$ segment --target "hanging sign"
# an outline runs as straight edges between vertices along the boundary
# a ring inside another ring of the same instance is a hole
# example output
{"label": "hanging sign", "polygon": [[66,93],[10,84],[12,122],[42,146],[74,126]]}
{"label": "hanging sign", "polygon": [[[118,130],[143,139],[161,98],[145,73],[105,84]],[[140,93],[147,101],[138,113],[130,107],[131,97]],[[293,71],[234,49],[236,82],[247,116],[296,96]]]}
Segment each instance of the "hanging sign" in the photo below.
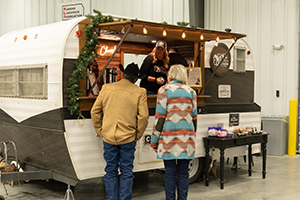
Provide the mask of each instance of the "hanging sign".
{"label": "hanging sign", "polygon": [[73,18],[82,17],[84,16],[84,5],[82,3],[78,3],[76,4],[72,4],[62,5],[62,20],[68,20]]}
{"label": "hanging sign", "polygon": [[[229,69],[231,61],[231,55],[229,51],[225,58],[224,57],[228,49],[227,45],[223,43],[219,43],[217,47],[216,45],[212,50],[210,57],[210,66],[213,72],[215,72],[215,75],[220,77],[225,76]],[[220,63],[221,61],[222,61],[221,65]],[[218,65],[220,64],[220,66]]]}

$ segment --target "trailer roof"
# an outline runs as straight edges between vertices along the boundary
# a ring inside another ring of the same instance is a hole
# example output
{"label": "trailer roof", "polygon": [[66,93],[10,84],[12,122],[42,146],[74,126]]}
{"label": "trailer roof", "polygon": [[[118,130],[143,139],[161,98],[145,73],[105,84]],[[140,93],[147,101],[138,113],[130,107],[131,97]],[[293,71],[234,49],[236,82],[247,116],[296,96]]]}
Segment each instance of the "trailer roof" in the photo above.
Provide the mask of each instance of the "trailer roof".
{"label": "trailer roof", "polygon": [[[245,34],[233,33],[222,31],[217,31],[191,27],[185,27],[176,25],[172,25],[160,23],[150,22],[138,20],[134,20],[130,19],[131,20],[124,21],[107,23],[99,24],[98,27],[100,27],[102,31],[104,30],[109,31],[113,31],[121,34],[123,28],[125,28],[125,32],[131,25],[132,27],[129,33],[136,34],[146,36],[164,38],[194,42],[199,42],[216,40],[218,36],[220,40],[227,39],[236,39],[241,38],[247,36]],[[166,37],[162,35],[164,29],[168,35]],[[148,33],[146,34],[143,33],[143,28],[146,28]],[[185,38],[182,38],[182,33],[185,32],[186,36]],[[200,39],[201,34],[203,34],[203,40]]]}

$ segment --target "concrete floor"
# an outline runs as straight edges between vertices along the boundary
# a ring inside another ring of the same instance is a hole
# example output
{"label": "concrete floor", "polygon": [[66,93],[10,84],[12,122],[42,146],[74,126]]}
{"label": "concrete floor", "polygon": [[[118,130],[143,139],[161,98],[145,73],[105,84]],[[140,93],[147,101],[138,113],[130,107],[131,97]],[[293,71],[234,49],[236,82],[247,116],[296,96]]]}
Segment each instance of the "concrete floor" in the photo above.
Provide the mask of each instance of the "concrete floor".
{"label": "concrete floor", "polygon": [[[253,172],[251,177],[248,176],[247,165],[242,158],[239,159],[241,168],[237,171],[231,170],[233,159],[230,159],[229,163],[225,165],[225,185],[223,190],[220,189],[219,184],[220,179],[210,175],[210,184],[207,188],[202,181],[190,185],[188,199],[191,200],[269,200],[296,200],[300,199],[300,155],[292,156],[284,156],[267,156],[267,172],[266,179],[262,179],[262,174],[261,157],[253,157],[255,166],[252,168]],[[5,185],[9,196],[6,195],[3,185],[0,188],[0,195],[4,195],[5,199],[14,200],[20,199],[25,200],[35,200],[39,199],[48,200],[63,200],[67,189],[67,185],[52,180],[48,182],[44,181],[31,181],[28,183],[13,186]],[[133,188],[133,199],[136,200],[164,200],[163,174],[153,171],[135,173],[135,180]],[[76,186],[71,188],[76,200],[101,200],[105,199],[105,190],[103,182],[101,178],[96,179],[80,181]],[[217,161],[217,177],[219,174],[219,167]]]}

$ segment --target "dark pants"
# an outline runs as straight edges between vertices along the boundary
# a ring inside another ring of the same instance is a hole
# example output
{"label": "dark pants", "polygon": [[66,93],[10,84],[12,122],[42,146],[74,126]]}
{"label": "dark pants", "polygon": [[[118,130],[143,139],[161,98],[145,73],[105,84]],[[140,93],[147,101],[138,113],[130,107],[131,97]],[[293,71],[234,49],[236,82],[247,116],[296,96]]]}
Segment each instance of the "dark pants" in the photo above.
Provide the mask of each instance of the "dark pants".
{"label": "dark pants", "polygon": [[[104,158],[107,164],[105,170],[106,174],[104,176],[104,180],[106,191],[106,196],[107,200],[132,200],[132,195],[133,177],[134,179],[133,170],[133,165],[134,155],[136,143],[135,141],[125,144],[119,145],[115,145],[109,144],[103,141],[104,151]],[[120,184],[118,187],[118,168],[120,168],[121,175],[120,178]]]}
{"label": "dark pants", "polygon": [[177,200],[185,200],[187,199],[189,184],[189,177],[188,168],[190,160],[186,159],[178,159],[176,160],[164,160],[165,169],[165,173],[164,177],[165,181],[165,190],[166,200],[175,200],[176,194],[175,195],[176,188],[177,186]]}

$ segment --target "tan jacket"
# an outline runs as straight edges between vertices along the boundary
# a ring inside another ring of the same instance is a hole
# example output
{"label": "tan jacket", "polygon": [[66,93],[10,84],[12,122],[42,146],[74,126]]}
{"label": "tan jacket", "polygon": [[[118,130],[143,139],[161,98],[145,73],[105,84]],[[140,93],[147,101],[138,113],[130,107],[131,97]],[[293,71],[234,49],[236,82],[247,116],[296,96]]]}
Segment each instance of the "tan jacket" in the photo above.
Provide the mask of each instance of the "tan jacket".
{"label": "tan jacket", "polygon": [[148,122],[148,111],[146,90],[132,83],[129,80],[123,79],[118,82],[110,84],[103,85],[101,90],[92,108],[91,112],[91,116],[94,127],[98,135],[103,138],[105,142],[110,144],[117,145],[128,143],[140,138],[145,130],[147,126]]}

